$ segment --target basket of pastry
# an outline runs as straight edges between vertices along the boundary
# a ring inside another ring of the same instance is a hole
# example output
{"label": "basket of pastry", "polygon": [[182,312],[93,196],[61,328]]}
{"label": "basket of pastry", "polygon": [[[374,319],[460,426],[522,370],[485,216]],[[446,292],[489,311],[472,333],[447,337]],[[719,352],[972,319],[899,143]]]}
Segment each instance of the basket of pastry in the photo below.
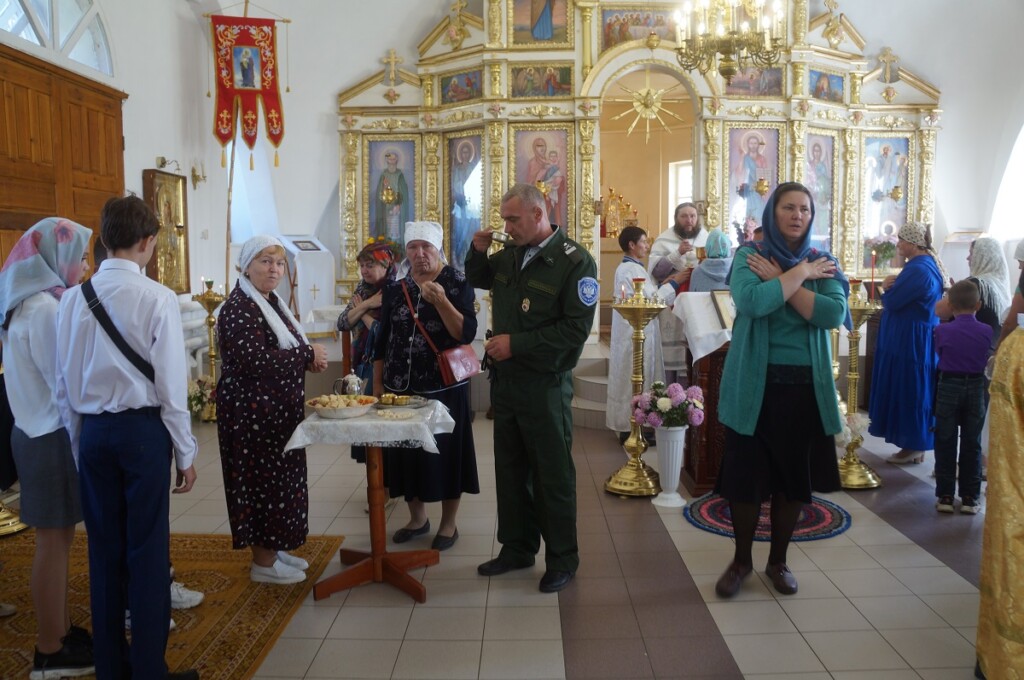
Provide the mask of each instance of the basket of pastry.
{"label": "basket of pastry", "polygon": [[377,401],[376,397],[365,395],[345,395],[331,394],[317,397],[306,401],[306,405],[311,408],[321,417],[331,419],[344,419],[357,417],[367,413]]}

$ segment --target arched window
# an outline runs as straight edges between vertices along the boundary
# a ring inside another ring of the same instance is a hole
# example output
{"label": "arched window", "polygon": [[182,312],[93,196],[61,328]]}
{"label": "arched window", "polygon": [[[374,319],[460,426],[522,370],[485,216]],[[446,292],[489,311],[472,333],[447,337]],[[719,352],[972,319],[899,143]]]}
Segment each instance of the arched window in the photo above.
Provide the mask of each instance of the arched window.
{"label": "arched window", "polygon": [[113,76],[112,60],[105,27],[95,0],[0,0],[0,29],[20,39],[53,53],[55,62],[70,61],[98,71],[109,76]]}

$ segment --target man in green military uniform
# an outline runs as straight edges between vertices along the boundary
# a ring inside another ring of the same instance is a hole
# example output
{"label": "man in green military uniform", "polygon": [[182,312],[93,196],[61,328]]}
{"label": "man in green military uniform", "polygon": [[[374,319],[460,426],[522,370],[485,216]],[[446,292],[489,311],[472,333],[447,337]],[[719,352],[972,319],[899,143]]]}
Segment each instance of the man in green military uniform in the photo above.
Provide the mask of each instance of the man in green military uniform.
{"label": "man in green military uniform", "polygon": [[499,542],[503,545],[498,557],[478,566],[480,575],[493,576],[532,565],[544,536],[546,572],[540,582],[541,592],[558,592],[570,583],[579,564],[576,530],[576,481],[572,453],[572,374],[593,323],[598,293],[595,262],[589,253],[549,222],[542,193],[532,185],[517,184],[502,198],[501,213],[511,243],[490,257],[485,254],[492,242],[493,232],[485,229],[474,234],[472,247],[466,261],[466,276],[476,288],[491,289],[493,335],[484,346],[492,365],[491,400],[494,410],[494,440]]}

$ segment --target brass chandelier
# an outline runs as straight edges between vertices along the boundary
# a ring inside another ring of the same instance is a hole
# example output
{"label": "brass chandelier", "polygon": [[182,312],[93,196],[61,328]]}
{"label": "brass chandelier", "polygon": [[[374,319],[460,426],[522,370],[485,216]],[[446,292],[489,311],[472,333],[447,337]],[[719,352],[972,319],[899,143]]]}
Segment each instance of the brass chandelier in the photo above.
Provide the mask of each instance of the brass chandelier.
{"label": "brass chandelier", "polygon": [[698,0],[696,6],[687,1],[681,10],[675,13],[677,62],[686,70],[698,70],[703,76],[714,66],[729,85],[740,68],[752,64],[762,69],[778,63],[783,46],[786,24],[782,2],[775,0],[769,14],[765,12],[765,0]]}

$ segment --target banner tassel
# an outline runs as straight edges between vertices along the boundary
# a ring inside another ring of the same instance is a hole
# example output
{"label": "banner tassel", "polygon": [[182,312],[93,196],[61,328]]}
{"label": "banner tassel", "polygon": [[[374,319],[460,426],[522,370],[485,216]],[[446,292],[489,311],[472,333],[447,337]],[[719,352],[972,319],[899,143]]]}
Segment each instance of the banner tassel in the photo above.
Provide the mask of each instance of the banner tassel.
{"label": "banner tassel", "polygon": [[274,165],[274,167],[279,167],[279,161],[278,152],[276,148],[275,150]]}
{"label": "banner tassel", "polygon": [[221,156],[220,161],[221,167],[224,168],[226,167],[226,155],[225,148],[222,146]]}
{"label": "banner tassel", "polygon": [[254,160],[252,152],[250,152],[249,167],[250,171],[254,171]]}

